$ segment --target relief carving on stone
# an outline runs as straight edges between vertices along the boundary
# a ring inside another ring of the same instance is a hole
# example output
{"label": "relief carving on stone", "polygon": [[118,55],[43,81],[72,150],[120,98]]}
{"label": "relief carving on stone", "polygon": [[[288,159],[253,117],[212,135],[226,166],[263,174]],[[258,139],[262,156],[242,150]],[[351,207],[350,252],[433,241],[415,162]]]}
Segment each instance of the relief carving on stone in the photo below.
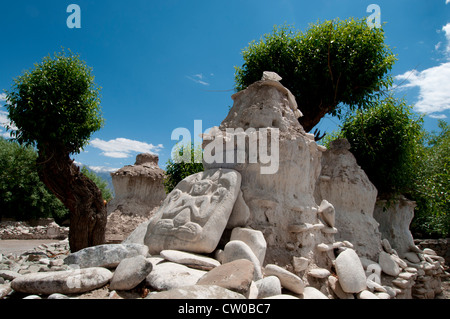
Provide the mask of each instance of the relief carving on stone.
{"label": "relief carving on stone", "polygon": [[184,249],[190,251],[203,252],[207,250],[214,250],[228,221],[239,191],[241,178],[239,173],[230,169],[214,169],[191,175],[178,184],[176,188],[168,195],[161,208],[154,220],[148,226],[145,242],[153,252],[164,249]]}

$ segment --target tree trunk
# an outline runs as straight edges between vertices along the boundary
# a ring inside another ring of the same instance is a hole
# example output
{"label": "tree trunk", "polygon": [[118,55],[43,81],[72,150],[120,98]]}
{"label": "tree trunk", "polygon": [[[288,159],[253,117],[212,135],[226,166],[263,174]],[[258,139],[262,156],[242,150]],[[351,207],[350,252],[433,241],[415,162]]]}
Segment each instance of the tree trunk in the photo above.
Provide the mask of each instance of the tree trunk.
{"label": "tree trunk", "polygon": [[69,211],[70,224],[69,231],[69,243],[71,252],[75,252],[84,248],[97,245],[104,244],[107,216],[105,207],[101,192],[98,188],[95,183],[81,173],[79,168],[73,163],[68,154],[61,154],[54,151],[52,155],[45,157],[40,152],[38,160],[39,176],[46,186],[59,198]]}
{"label": "tree trunk", "polygon": [[320,121],[333,107],[320,107],[320,106],[315,108],[301,109],[302,114],[303,112],[303,117],[300,117],[298,120],[306,132],[310,132]]}

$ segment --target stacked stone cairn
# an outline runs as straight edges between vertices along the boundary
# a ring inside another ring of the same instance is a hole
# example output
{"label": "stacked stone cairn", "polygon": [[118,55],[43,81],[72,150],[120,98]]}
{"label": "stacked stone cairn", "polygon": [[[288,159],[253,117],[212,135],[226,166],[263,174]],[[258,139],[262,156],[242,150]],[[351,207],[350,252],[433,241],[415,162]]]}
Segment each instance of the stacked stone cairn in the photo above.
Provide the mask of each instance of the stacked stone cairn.
{"label": "stacked stone cairn", "polygon": [[[313,135],[305,133],[296,119],[301,115],[292,93],[278,82],[282,79],[272,72],[265,72],[262,80],[233,95],[234,104],[227,118],[204,138],[205,152],[219,157],[229,155],[229,149],[219,147],[231,142],[234,151],[241,151],[245,161],[210,161],[204,161],[205,171],[187,177],[165,198],[158,211],[146,221],[140,224],[122,243],[101,245],[74,252],[56,253],[52,247],[42,245],[34,252],[18,256],[0,256],[0,296],[4,298],[82,298],[97,291],[102,291],[101,298],[192,299],[373,299],[432,298],[441,292],[439,276],[443,273],[444,260],[431,249],[417,250],[407,259],[401,257],[386,238],[382,239],[379,231],[372,239],[380,241],[365,251],[362,237],[349,238],[334,239],[339,230],[337,226],[345,203],[333,203],[324,198],[326,187],[319,193],[315,192],[317,181],[330,182],[334,176],[321,174],[321,158],[327,149],[316,144]],[[271,157],[272,161],[249,161],[250,148],[270,135],[271,156],[279,146],[279,158]],[[234,140],[240,136],[252,142],[243,146]],[[268,174],[260,174],[272,164],[277,170]],[[242,127],[245,131],[233,130]]]}

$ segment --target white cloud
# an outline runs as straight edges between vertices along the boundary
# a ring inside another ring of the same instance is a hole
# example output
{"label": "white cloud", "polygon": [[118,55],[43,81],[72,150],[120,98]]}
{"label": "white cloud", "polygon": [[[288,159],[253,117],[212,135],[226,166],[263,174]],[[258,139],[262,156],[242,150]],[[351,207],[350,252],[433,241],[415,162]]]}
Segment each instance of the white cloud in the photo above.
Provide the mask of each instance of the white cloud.
{"label": "white cloud", "polygon": [[86,165],[82,163],[75,160],[74,159],[74,164],[81,168],[84,166],[87,166],[88,168],[96,173],[113,172],[118,170],[118,168],[114,168],[103,166],[92,166]]}
{"label": "white cloud", "polygon": [[[0,126],[7,128],[5,127],[8,125],[12,126],[11,127],[11,130],[15,130],[14,131],[18,129],[15,125],[11,125],[10,119],[8,117],[9,113],[6,111],[2,110],[2,106],[0,104]],[[10,134],[8,133],[7,133],[8,135]]]}
{"label": "white cloud", "polygon": [[420,71],[415,70],[409,71],[401,75],[396,76],[396,80],[404,81],[407,83],[401,85],[400,88],[408,88],[419,87],[419,99],[415,106],[418,111],[424,113],[432,113],[445,111],[450,109],[450,61],[434,67]]}
{"label": "white cloud", "polygon": [[446,119],[447,117],[447,116],[443,114],[439,114],[435,115],[436,114],[432,114],[428,116],[432,117],[430,118],[439,119]]}
{"label": "white cloud", "polygon": [[438,42],[435,46],[435,50],[438,51],[441,46],[442,42]]}
{"label": "white cloud", "polygon": [[[408,71],[403,74],[396,76],[396,80],[402,81],[399,85],[399,89],[415,88],[419,88],[419,98],[415,105],[416,110],[419,112],[426,113],[435,118],[443,118],[442,115],[432,114],[450,109],[450,22],[441,28],[445,36],[446,44],[440,42],[434,47],[437,51],[440,47],[445,47],[445,53],[448,62],[443,63],[437,66],[426,69],[422,71],[412,70]],[[446,0],[448,4],[450,0]]]}
{"label": "white cloud", "polygon": [[209,86],[210,84],[202,79],[204,79],[204,77],[202,73],[198,74],[197,74],[190,76],[185,76],[189,79],[194,82],[205,86]]}
{"label": "white cloud", "polygon": [[126,158],[130,157],[130,156],[129,152],[111,151],[107,151],[109,152],[105,152],[101,153],[103,156],[113,158]]}
{"label": "white cloud", "polygon": [[[11,130],[14,131],[18,129],[15,125],[11,125],[10,119],[8,117],[9,113],[5,110],[3,108],[3,102],[6,101],[6,94],[4,93],[0,93],[0,127],[2,127],[6,129],[6,126],[9,125],[11,126]],[[0,136],[7,138],[10,138],[10,132],[7,132],[1,133],[2,131],[0,130]]]}
{"label": "white cloud", "polygon": [[143,142],[128,139],[124,138],[117,138],[113,140],[107,141],[96,138],[90,142],[90,145],[103,151],[102,155],[113,158],[127,158],[133,155],[134,152],[141,153],[150,153],[155,154],[163,148],[162,144],[157,145],[157,146]]}
{"label": "white cloud", "polygon": [[446,4],[450,3],[450,0],[446,0]]}
{"label": "white cloud", "polygon": [[0,109],[0,125],[2,126],[6,126],[10,121],[8,117],[8,112],[1,110],[1,106]]}
{"label": "white cloud", "polygon": [[443,26],[442,31],[444,31],[445,36],[447,41],[447,44],[445,50],[449,58],[450,56],[450,22]]}
{"label": "white cloud", "polygon": [[102,166],[88,166],[88,168],[97,173],[108,172],[114,172],[118,170],[120,168],[113,168]]}

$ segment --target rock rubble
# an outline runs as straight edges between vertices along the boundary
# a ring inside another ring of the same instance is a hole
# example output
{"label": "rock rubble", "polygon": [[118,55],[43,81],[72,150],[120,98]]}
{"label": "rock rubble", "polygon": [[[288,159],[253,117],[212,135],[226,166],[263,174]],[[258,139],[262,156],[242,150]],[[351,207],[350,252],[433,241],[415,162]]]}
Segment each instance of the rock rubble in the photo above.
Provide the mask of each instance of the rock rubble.
{"label": "rock rubble", "polygon": [[[240,244],[228,246],[237,251],[229,253],[236,259],[220,262],[209,255],[196,254],[173,250],[162,251],[159,255],[150,256],[145,248],[138,249],[133,245],[111,244],[91,247],[73,254],[69,253],[67,240],[52,244],[44,244],[19,256],[12,255],[0,256],[0,298],[38,298],[47,299],[70,298],[82,298],[87,293],[100,288],[106,291],[103,298],[113,299],[124,298],[196,298],[205,294],[222,298],[245,298],[252,299],[275,298],[322,299],[397,299],[415,298],[426,299],[433,298],[441,293],[440,275],[444,274],[443,267],[443,259],[430,249],[421,255],[419,264],[399,258],[394,252],[389,253],[384,250],[377,262],[358,256],[353,248],[343,247],[335,259],[332,270],[317,268],[309,270],[308,275],[315,278],[320,285],[310,286],[292,271],[274,264],[261,265],[257,257],[245,242],[234,240]],[[90,264],[82,262],[79,256],[89,256]],[[241,254],[242,246],[250,249],[251,253]],[[262,275],[255,277],[256,267]]]}
{"label": "rock rubble", "polygon": [[11,239],[18,239],[22,240],[33,239],[63,239],[67,237],[69,232],[69,228],[60,226],[55,223],[53,219],[42,219],[37,221],[37,225],[33,226],[28,222],[22,221],[4,221],[0,223],[0,239],[4,240]]}

